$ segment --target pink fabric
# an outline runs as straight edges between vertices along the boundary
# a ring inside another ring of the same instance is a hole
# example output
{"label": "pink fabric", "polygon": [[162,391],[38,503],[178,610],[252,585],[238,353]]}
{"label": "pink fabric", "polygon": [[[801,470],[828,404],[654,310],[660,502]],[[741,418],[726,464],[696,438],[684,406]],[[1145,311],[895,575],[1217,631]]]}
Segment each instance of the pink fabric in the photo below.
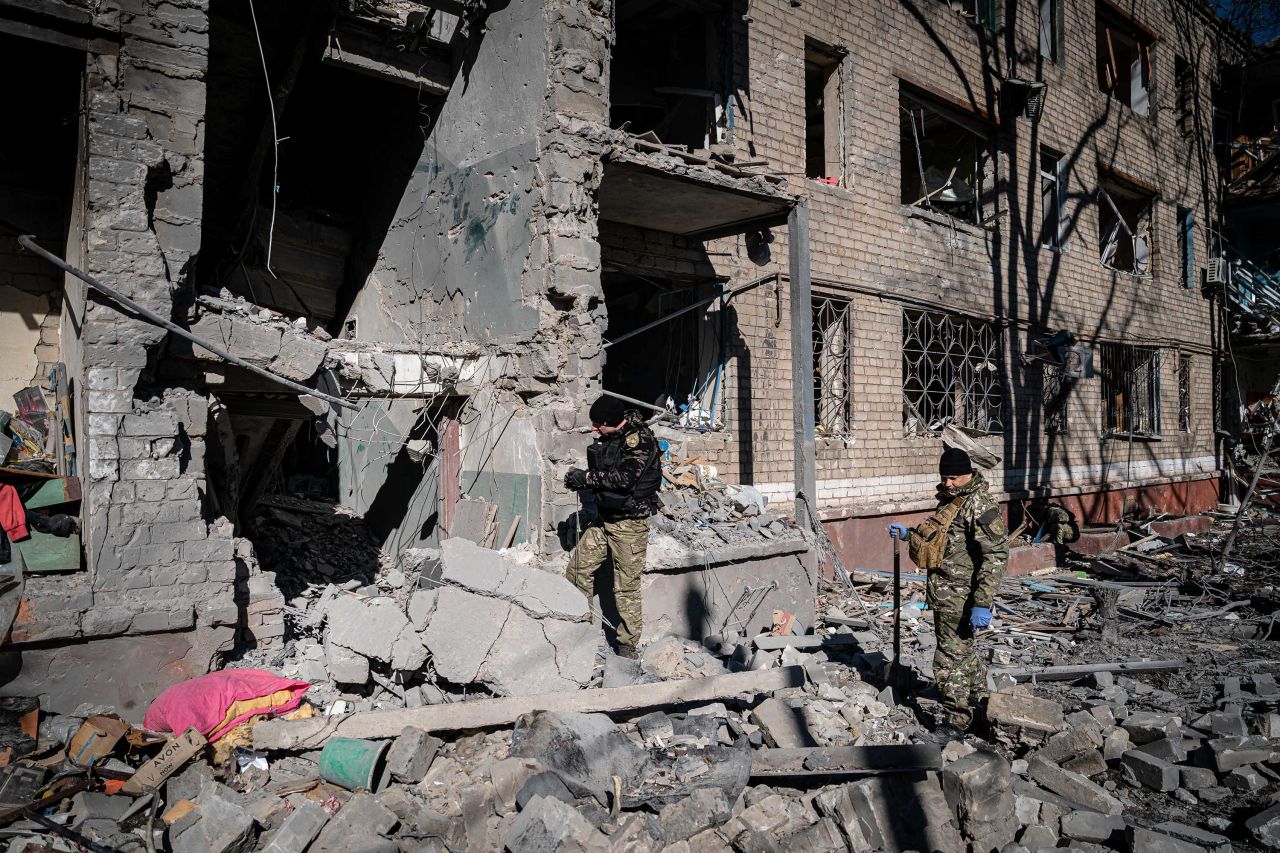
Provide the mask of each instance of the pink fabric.
{"label": "pink fabric", "polygon": [[216,740],[255,714],[247,712],[223,724],[233,703],[267,696],[282,690],[291,690],[292,696],[288,701],[271,709],[270,713],[280,716],[297,708],[311,684],[282,677],[267,671],[255,669],[231,669],[212,673],[191,679],[168,688],[149,706],[143,725],[150,731],[180,733],[193,726],[211,741]]}

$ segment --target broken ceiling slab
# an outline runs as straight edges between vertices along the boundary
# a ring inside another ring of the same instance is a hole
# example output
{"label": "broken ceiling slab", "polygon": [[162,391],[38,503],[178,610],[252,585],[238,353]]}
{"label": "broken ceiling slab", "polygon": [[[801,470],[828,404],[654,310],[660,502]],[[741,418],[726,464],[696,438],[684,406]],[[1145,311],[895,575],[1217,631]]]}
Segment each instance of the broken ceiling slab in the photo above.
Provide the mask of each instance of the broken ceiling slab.
{"label": "broken ceiling slab", "polygon": [[692,237],[706,237],[783,224],[795,200],[766,176],[753,175],[708,161],[704,164],[690,161],[690,156],[662,151],[645,152],[617,144],[606,158],[599,195],[600,219]]}
{"label": "broken ceiling slab", "polygon": [[[335,22],[335,30],[327,44],[322,58],[325,63],[370,76],[412,87],[425,94],[442,97],[448,94],[453,75],[451,65],[439,51],[428,49],[428,53],[399,49],[398,42],[402,42],[410,35],[379,25],[373,25],[365,21],[344,17]],[[437,45],[441,48],[447,47],[427,38],[427,43]]]}

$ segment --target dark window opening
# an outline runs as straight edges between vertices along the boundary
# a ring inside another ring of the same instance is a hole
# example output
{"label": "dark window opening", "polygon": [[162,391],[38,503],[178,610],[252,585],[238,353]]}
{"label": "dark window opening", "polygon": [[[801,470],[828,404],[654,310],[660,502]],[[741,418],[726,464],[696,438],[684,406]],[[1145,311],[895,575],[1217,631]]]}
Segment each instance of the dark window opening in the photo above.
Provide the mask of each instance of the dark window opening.
{"label": "dark window opening", "polygon": [[1160,395],[1160,350],[1155,348],[1103,343],[1101,349],[1105,428],[1106,434],[1117,437],[1159,437],[1161,430]]}
{"label": "dark window opening", "polygon": [[807,177],[838,185],[843,184],[843,116],[841,58],[840,51],[805,39],[806,171]]}
{"label": "dark window opening", "polygon": [[993,33],[998,32],[999,28],[999,7],[998,0],[950,0],[950,5],[953,10],[962,15],[971,22]]}
{"label": "dark window opening", "polygon": [[1184,287],[1193,288],[1197,285],[1197,277],[1195,263],[1195,227],[1193,210],[1180,206],[1177,208],[1179,254],[1181,269],[1181,280]]}
{"label": "dark window opening", "polygon": [[1051,62],[1056,63],[1060,62],[1062,58],[1062,0],[1040,0],[1039,11],[1039,42],[1040,56]]}
{"label": "dark window opening", "polygon": [[1096,23],[1098,76],[1100,90],[1144,117],[1149,113],[1153,78],[1152,73],[1151,56],[1154,40],[1151,35],[1105,6],[1099,4]]}
{"label": "dark window opening", "polygon": [[900,130],[901,198],[903,204],[939,211],[966,222],[982,225],[994,214],[997,178],[994,148],[991,140],[979,122],[961,116],[958,111],[931,104],[904,91],[900,96]]}
{"label": "dark window opening", "polygon": [[709,150],[711,145],[721,143],[727,120],[723,102],[722,61],[724,31],[719,4],[713,3],[698,11],[679,3],[654,3],[643,0],[623,0],[617,4],[615,41],[610,68],[610,124],[634,134],[652,133],[663,143],[685,146],[692,150]]}
{"label": "dark window opening", "polygon": [[656,277],[609,271],[601,275],[609,324],[604,335],[608,345],[603,373],[604,389],[641,402],[634,407],[649,415],[660,409],[673,413],[683,426],[717,429],[723,417],[723,363],[724,355],[723,312],[718,301],[687,310],[644,331],[637,330],[721,293],[720,282],[692,284]]}
{"label": "dark window opening", "polygon": [[1070,426],[1068,401],[1073,384],[1064,374],[1063,366],[1055,364],[1044,364],[1042,368],[1042,392],[1045,421],[1045,430],[1048,434],[1059,435],[1068,435]]}
{"label": "dark window opening", "polygon": [[1066,196],[1066,177],[1063,171],[1063,156],[1046,148],[1040,148],[1040,159],[1042,227],[1041,245],[1058,250],[1063,246],[1066,224],[1065,206]]}
{"label": "dark window opening", "polygon": [[1151,275],[1152,267],[1154,194],[1117,178],[1104,175],[1100,182],[1098,206],[1100,229],[1100,260],[1104,266],[1117,271],[1144,277]]}
{"label": "dark window opening", "polygon": [[1179,56],[1175,58],[1175,105],[1177,125],[1180,133],[1184,135],[1190,135],[1194,130],[1195,94],[1195,77],[1194,70],[1188,61]]}

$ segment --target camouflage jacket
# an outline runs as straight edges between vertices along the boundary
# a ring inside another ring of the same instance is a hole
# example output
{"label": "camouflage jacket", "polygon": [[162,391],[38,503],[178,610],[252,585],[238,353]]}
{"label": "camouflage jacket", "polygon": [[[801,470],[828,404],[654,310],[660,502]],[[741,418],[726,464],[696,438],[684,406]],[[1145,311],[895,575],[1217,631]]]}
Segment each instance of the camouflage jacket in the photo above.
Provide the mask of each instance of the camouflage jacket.
{"label": "camouflage jacket", "polygon": [[937,572],[948,585],[966,585],[971,589],[974,606],[990,608],[1008,564],[1008,532],[997,503],[990,495],[988,483],[980,472],[975,472],[971,480],[963,486],[955,489],[938,488],[939,508],[953,499],[968,499],[948,531],[948,541],[942,567]]}
{"label": "camouflage jacket", "polygon": [[619,432],[597,438],[587,450],[586,486],[594,492],[601,516],[606,519],[648,517],[661,506],[657,495],[661,482],[661,460],[656,439],[637,410],[626,410],[625,425]]}

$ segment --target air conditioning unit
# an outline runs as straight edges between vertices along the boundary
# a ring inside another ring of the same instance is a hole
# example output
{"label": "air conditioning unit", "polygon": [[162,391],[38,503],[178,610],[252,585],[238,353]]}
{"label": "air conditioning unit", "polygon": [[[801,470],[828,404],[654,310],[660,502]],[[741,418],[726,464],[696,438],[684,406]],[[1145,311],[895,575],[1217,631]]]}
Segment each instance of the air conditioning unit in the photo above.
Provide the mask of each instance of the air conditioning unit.
{"label": "air conditioning unit", "polygon": [[1230,265],[1226,258],[1219,257],[1209,259],[1206,274],[1206,283],[1213,285],[1217,285],[1226,284],[1230,276]]}

